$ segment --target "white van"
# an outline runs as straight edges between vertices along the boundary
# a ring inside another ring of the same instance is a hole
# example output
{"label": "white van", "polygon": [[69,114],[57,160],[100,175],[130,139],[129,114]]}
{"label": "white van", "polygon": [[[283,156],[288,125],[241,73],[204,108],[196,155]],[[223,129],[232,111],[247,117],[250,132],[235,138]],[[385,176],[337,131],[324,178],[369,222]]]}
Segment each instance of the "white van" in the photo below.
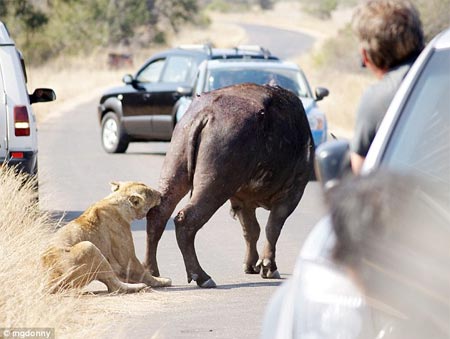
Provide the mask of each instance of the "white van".
{"label": "white van", "polygon": [[36,89],[33,94],[29,95],[26,86],[26,76],[25,65],[20,52],[16,49],[15,44],[10,35],[4,23],[0,22],[0,166],[4,164],[15,165],[20,170],[32,174],[37,174],[37,136],[36,119],[31,107],[31,103],[52,101],[56,99],[56,95],[52,89],[42,88]]}

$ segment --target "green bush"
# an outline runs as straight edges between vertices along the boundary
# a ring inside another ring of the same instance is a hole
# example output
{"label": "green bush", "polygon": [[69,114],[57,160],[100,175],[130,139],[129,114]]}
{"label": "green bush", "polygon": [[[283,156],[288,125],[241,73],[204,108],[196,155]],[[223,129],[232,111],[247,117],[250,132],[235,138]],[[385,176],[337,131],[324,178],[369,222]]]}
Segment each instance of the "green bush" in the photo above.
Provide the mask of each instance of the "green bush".
{"label": "green bush", "polygon": [[313,54],[313,63],[319,68],[330,68],[353,72],[357,72],[361,71],[361,63],[358,50],[358,43],[349,23],[338,32],[337,36],[327,39],[324,43],[321,49],[314,53]]}
{"label": "green bush", "polygon": [[314,16],[318,17],[322,19],[328,19],[331,17],[331,13],[337,8],[338,4],[338,0],[318,0],[314,1],[302,0],[304,10],[308,13]]}
{"label": "green bush", "polygon": [[206,6],[207,10],[215,11],[219,12],[226,13],[231,11],[231,5],[225,1],[223,0],[213,0]]}

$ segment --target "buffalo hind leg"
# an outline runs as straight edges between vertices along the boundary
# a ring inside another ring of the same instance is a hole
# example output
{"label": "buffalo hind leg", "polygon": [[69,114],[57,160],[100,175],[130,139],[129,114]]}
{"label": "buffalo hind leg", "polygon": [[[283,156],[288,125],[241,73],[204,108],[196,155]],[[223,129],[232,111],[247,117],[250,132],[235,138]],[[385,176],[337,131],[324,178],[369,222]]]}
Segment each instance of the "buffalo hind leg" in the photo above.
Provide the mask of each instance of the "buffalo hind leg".
{"label": "buffalo hind leg", "polygon": [[166,224],[179,201],[188,193],[189,189],[188,184],[179,184],[176,192],[173,190],[162,196],[160,205],[152,208],[147,215],[147,242],[145,259],[143,263],[143,267],[148,270],[151,276],[159,278],[160,274],[157,262],[157,249],[158,245],[166,226]]}
{"label": "buffalo hind leg", "polygon": [[291,214],[296,205],[288,207],[284,205],[280,205],[271,209],[265,230],[266,240],[262,254],[256,266],[260,267],[260,273],[263,278],[268,278],[279,279],[280,275],[278,271],[275,259],[276,253],[276,244],[280,235],[283,226],[288,216]]}
{"label": "buffalo hind leg", "polygon": [[255,211],[255,207],[250,207],[243,203],[235,199],[230,199],[233,213],[237,216],[241,224],[243,230],[243,234],[246,244],[246,252],[243,265],[244,272],[247,274],[256,274],[260,272],[260,266],[256,266],[258,259],[257,244],[260,234],[260,226],[257,220]]}
{"label": "buffalo hind leg", "polygon": [[199,229],[207,222],[220,206],[224,204],[227,198],[224,198],[223,201],[211,201],[210,194],[194,194],[190,203],[180,211],[174,219],[176,228],[176,236],[178,244],[183,256],[187,274],[188,284],[194,279],[199,287],[206,288],[213,288],[217,286],[214,281],[202,268],[198,260],[195,249],[195,236]]}

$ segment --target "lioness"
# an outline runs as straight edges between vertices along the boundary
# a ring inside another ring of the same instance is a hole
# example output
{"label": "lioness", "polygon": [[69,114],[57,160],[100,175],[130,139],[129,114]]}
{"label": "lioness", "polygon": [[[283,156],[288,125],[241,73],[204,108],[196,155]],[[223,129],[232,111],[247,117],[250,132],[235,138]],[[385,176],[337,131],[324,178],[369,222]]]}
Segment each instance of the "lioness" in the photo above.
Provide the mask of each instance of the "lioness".
{"label": "lioness", "polygon": [[148,286],[171,286],[171,279],[153,277],[136,258],[130,225],[132,220],[144,218],[149,210],[160,203],[160,193],[142,183],[134,182],[111,182],[113,193],[90,207],[80,216],[56,232],[52,245],[42,256],[42,263],[50,272],[50,284],[52,292],[68,288],[80,288],[94,280],[98,280],[106,284],[109,292],[132,293],[139,291]]}

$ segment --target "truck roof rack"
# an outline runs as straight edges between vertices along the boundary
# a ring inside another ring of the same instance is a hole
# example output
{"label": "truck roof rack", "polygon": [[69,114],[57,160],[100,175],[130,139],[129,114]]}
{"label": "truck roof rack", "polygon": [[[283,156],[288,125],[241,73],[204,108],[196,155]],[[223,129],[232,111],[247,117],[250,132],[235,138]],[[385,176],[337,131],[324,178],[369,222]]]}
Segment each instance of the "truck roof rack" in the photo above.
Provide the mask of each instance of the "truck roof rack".
{"label": "truck roof rack", "polygon": [[177,46],[177,48],[184,49],[192,50],[196,50],[205,52],[209,55],[212,55],[212,45],[209,43],[205,44],[182,44]]}
{"label": "truck roof rack", "polygon": [[279,60],[279,57],[273,56],[269,50],[259,45],[238,45],[232,48],[228,48],[222,49],[218,48],[214,48],[210,42],[205,44],[182,44],[175,47],[176,48],[188,50],[193,50],[206,53],[210,57],[213,59],[246,59],[244,58],[253,59],[264,59]]}
{"label": "truck roof rack", "polygon": [[268,59],[271,55],[270,51],[266,48],[263,47],[259,45],[239,45],[234,48],[238,54],[239,53],[245,54],[247,52],[254,53],[258,54],[262,56],[266,59]]}

